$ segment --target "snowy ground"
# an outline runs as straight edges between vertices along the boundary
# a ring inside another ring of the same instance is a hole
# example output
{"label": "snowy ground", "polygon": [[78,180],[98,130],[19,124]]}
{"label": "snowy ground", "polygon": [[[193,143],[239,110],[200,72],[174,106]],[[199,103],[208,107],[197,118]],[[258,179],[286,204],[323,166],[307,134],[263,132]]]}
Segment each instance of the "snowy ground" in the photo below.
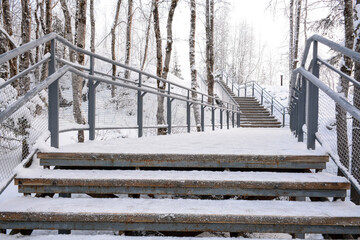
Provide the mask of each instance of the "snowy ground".
{"label": "snowy ground", "polygon": [[45,145],[40,147],[40,151],[86,152],[111,153],[162,153],[185,154],[242,154],[275,155],[322,155],[326,153],[322,146],[317,146],[316,150],[310,150],[306,149],[306,144],[297,142],[297,139],[293,136],[288,128],[273,129],[269,128],[262,129],[246,128],[237,128],[233,129],[211,132],[205,132],[193,134],[180,134],[164,136],[153,136],[137,139],[127,138],[109,141],[87,141],[86,143],[65,145],[59,149],[51,148]]}

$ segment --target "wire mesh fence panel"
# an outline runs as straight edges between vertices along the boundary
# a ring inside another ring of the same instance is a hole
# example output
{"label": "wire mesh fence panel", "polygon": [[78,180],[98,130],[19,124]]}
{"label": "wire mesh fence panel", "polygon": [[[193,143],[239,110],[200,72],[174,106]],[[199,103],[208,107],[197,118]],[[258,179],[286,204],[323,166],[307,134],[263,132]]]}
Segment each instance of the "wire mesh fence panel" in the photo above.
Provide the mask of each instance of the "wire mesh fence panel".
{"label": "wire mesh fence panel", "polygon": [[[29,158],[31,154],[35,149],[35,144],[41,136],[45,139],[48,135],[48,117],[47,92],[44,90],[38,94],[9,116],[0,124],[0,191],[5,187],[8,182],[14,175],[14,168],[25,159]],[[18,96],[18,91],[10,84],[0,90],[0,111],[3,111],[21,97]]]}

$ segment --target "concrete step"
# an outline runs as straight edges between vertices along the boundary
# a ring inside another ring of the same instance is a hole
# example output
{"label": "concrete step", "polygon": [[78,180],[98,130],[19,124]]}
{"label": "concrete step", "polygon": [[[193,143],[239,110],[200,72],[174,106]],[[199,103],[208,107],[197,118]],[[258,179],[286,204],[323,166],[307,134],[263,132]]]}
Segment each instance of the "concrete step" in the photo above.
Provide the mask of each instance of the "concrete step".
{"label": "concrete step", "polygon": [[125,231],[169,231],[173,232],[182,231],[191,232],[195,231],[202,232],[242,232],[311,233],[351,234],[360,234],[360,207],[350,202],[314,202],[268,201],[226,200],[169,199],[128,199],[120,198],[116,199],[62,198],[38,198],[25,197],[8,200],[0,205],[0,229],[54,229],[77,230],[102,230]]}

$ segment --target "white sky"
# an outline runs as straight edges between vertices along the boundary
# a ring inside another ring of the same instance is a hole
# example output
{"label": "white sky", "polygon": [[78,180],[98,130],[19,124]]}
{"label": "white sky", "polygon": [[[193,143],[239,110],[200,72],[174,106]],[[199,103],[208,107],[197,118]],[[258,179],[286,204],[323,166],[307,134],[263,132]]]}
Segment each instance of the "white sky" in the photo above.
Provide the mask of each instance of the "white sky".
{"label": "white sky", "polygon": [[[287,41],[288,21],[284,12],[282,3],[277,6],[281,9],[274,13],[269,9],[265,9],[268,5],[269,0],[229,0],[230,5],[229,20],[233,28],[244,20],[253,27],[256,41],[260,41],[268,47],[270,47],[272,52],[280,54],[287,50]],[[181,66],[184,78],[190,76],[188,54],[188,45],[187,38],[189,35],[189,22],[190,14],[187,4],[181,3],[175,12],[174,23],[174,34],[177,39],[174,44],[179,56]],[[199,35],[199,30],[203,28],[198,20],[197,25],[197,42],[203,41]],[[203,18],[203,12],[202,7],[198,5],[197,8],[197,18]],[[201,56],[197,56],[197,66],[201,59]],[[197,51],[199,51],[199,45],[196,45]],[[180,40],[178,36],[182,36]]]}

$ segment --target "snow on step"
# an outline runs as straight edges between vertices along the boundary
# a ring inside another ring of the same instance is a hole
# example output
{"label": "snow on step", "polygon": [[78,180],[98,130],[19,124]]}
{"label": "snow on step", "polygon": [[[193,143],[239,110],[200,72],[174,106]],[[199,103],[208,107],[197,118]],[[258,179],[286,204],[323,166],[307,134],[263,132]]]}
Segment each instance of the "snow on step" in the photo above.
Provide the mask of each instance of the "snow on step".
{"label": "snow on step", "polygon": [[296,229],[301,232],[346,233],[360,233],[360,207],[348,202],[299,202],[277,201],[246,201],[232,200],[216,201],[212,200],[156,199],[89,199],[85,198],[69,199],[38,199],[27,197],[12,199],[0,206],[0,229],[25,227],[42,228],[66,227],[66,229],[130,230],[189,231],[217,231],[221,229],[225,231],[239,231],[244,230],[251,231],[255,229],[261,232],[291,232]]}
{"label": "snow on step", "polygon": [[115,153],[123,153],[148,154],[153,153],[158,154],[162,153],[173,154],[197,154],[250,155],[255,153],[259,155],[326,155],[325,150],[320,146],[316,146],[316,150],[310,150],[306,149],[306,144],[297,142],[297,139],[293,137],[288,128],[276,129],[243,129],[240,128],[223,131],[207,132],[203,132],[191,135],[187,134],[181,134],[162,136],[151,136],[144,138],[130,138],[108,141],[88,141],[84,143],[66,145],[62,146],[58,149],[51,148],[47,146],[40,147],[41,152],[78,152]]}
{"label": "snow on step", "polygon": [[152,171],[130,170],[58,170],[36,169],[23,169],[17,173],[16,179],[19,181],[29,179],[50,179],[63,180],[68,179],[89,181],[98,180],[152,180],[175,181],[212,181],[235,182],[257,182],[261,183],[266,182],[303,183],[312,183],[331,184],[338,183],[347,186],[349,182],[345,178],[326,173],[287,173],[265,172],[226,172],[198,171]]}
{"label": "snow on step", "polygon": [[196,171],[148,171],[110,170],[106,171],[102,170],[30,170],[26,169],[19,173],[15,180],[15,184],[19,186],[19,192],[26,193],[91,193],[106,194],[110,193],[115,194],[170,194],[203,195],[235,195],[258,196],[297,196],[320,197],[346,197],[346,190],[350,188],[349,182],[344,178],[324,173],[285,173],[263,172],[218,172]]}

